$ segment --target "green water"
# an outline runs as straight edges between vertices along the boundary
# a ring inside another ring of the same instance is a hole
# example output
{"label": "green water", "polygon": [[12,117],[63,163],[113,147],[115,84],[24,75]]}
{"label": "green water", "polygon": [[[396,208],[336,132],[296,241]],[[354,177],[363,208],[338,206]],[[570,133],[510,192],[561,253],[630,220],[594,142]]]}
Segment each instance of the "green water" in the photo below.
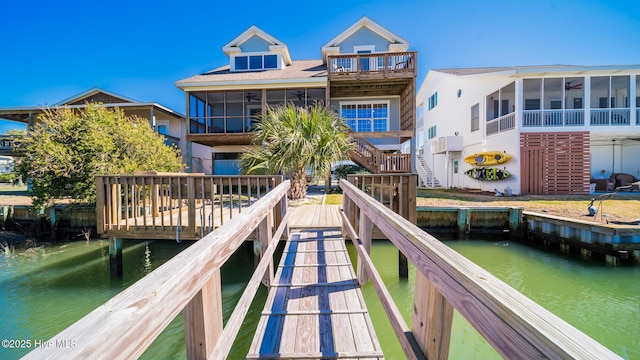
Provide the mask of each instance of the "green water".
{"label": "green water", "polygon": [[[545,308],[588,335],[625,359],[640,359],[640,267],[611,267],[533,248],[509,241],[492,241],[474,240],[464,241],[452,240],[444,243],[538,303]],[[388,242],[374,242],[371,255],[396,303],[405,316],[407,323],[411,323],[415,268],[410,266],[409,280],[397,279],[397,250]],[[450,353],[449,359],[502,359],[493,349],[458,312],[454,312]],[[386,316],[370,283],[363,288],[366,302],[373,319],[375,328],[388,359],[404,359],[399,344],[383,334],[393,334],[391,326],[385,321]],[[356,260],[352,251],[352,261]]]}
{"label": "green water", "polygon": [[[0,338],[19,340],[46,340],[71,324],[187,247],[189,242],[177,243],[169,241],[141,242],[124,241],[124,280],[114,282],[109,279],[108,244],[104,240],[48,246],[38,250],[17,251],[9,255],[0,254]],[[608,267],[538,250],[510,242],[491,242],[475,240],[446,242],[453,248],[626,359],[640,359],[640,267]],[[398,306],[410,323],[415,269],[411,267],[409,281],[397,278],[397,252],[389,242],[374,242],[372,256]],[[225,318],[229,316],[251,273],[253,261],[252,246],[248,245],[225,265],[222,272],[223,290],[223,309]],[[450,359],[497,359],[501,357],[455,312]],[[185,357],[182,317],[178,315],[142,357],[148,359],[172,359]],[[372,286],[368,284],[362,289],[387,359],[404,359]],[[235,344],[230,359],[242,359],[247,352],[266,297],[266,290],[261,288]],[[14,349],[1,347],[0,359],[15,359],[27,353],[30,348]]]}

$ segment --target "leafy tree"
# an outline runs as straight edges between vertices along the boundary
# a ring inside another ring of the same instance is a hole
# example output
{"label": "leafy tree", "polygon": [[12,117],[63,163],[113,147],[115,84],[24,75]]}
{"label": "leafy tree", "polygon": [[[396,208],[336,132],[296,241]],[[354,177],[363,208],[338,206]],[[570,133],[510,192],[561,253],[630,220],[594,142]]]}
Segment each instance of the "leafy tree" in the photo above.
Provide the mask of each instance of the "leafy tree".
{"label": "leafy tree", "polygon": [[95,176],[103,174],[131,174],[134,170],[179,171],[183,169],[179,150],[165,145],[163,137],[152,129],[146,120],[136,117],[127,117],[121,109],[109,109],[99,104],[87,104],[87,108],[76,110],[65,108],[46,109],[34,128],[30,130],[20,144],[20,148],[24,153],[17,166],[17,172],[31,183],[31,192],[34,207],[47,206],[53,199],[71,198],[75,201],[94,204],[96,195]]}
{"label": "leafy tree", "polygon": [[292,199],[300,199],[306,195],[307,175],[307,170],[313,178],[328,177],[331,165],[335,161],[348,159],[348,152],[352,147],[351,141],[347,134],[347,128],[335,112],[320,104],[307,109],[290,104],[269,109],[259,117],[254,135],[253,141],[256,146],[252,147],[240,157],[241,170],[248,174],[282,174],[291,180],[291,187],[287,196]]}
{"label": "leafy tree", "polygon": [[20,129],[11,129],[7,131],[6,131],[4,135],[25,136],[23,135],[26,135],[26,130]]}

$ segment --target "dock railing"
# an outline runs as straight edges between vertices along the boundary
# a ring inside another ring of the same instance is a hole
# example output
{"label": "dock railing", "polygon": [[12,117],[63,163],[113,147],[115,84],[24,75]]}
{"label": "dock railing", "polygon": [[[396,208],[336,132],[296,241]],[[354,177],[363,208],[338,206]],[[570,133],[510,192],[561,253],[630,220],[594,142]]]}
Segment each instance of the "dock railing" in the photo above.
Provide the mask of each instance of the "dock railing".
{"label": "dock railing", "polygon": [[[197,240],[230,220],[282,182],[282,176],[216,176],[200,174],[143,172],[132,175],[97,176],[97,233],[107,237],[151,239],[168,239]],[[282,215],[278,214],[275,220],[279,221]]]}
{"label": "dock railing", "polygon": [[[287,223],[288,213],[284,213],[283,220],[277,228],[269,226],[276,212],[287,207],[286,195],[291,183],[286,180],[221,228],[209,234],[143,278],[52,338],[48,344],[64,344],[73,341],[77,346],[61,346],[39,347],[26,355],[24,359],[128,359],[140,357],[154,340],[179,313],[183,312],[187,355],[188,359],[226,358],[258,289],[261,283],[270,284],[274,277],[273,254],[282,235],[288,235]],[[220,269],[252,232],[258,229],[258,239],[261,259],[229,319],[223,327],[222,295]]]}
{"label": "dock railing", "polygon": [[[379,297],[401,346],[409,359],[448,359],[453,312],[454,308],[472,325],[501,356],[508,359],[621,359],[619,356],[456,252],[373,198],[348,181],[339,181],[343,194],[343,208],[348,210],[351,218],[343,211],[343,231],[348,233],[358,253],[357,273],[360,284],[365,284],[370,278]],[[411,327],[407,325],[385,286],[369,255],[374,223],[386,236],[416,267],[416,277],[414,293],[414,308]],[[358,230],[353,229],[357,223]]]}

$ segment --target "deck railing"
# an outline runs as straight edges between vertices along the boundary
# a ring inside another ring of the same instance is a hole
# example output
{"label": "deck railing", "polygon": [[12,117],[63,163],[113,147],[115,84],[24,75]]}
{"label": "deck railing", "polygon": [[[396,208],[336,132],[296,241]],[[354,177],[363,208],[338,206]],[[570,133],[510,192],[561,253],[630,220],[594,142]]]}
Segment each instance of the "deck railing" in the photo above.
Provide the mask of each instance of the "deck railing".
{"label": "deck railing", "polygon": [[282,176],[213,176],[201,174],[175,173],[159,173],[152,172],[133,175],[105,176],[97,176],[97,232],[105,236],[127,238],[144,238],[188,240],[196,240],[223,225],[282,182]]}
{"label": "deck railing", "polygon": [[[608,108],[604,109],[591,109],[588,111],[581,109],[547,110],[524,110],[522,114],[522,127],[551,127],[574,126],[586,126],[585,118],[589,119],[588,125],[593,126],[627,126],[632,125],[631,120],[631,109],[627,108]],[[636,124],[640,124],[640,110],[636,110]]]}
{"label": "deck railing", "polygon": [[491,120],[486,123],[486,134],[489,135],[511,130],[515,128],[515,113],[511,113]]}
{"label": "deck railing", "polygon": [[0,135],[0,153],[8,155],[20,152],[19,148],[20,140],[24,137],[20,135]]}
{"label": "deck railing", "polygon": [[[358,253],[357,275],[361,285],[371,280],[403,349],[408,359],[428,358],[432,359],[448,359],[453,312],[454,308],[488,341],[501,356],[510,359],[621,359],[617,355],[448,247],[410,222],[384,206],[349,182],[341,180],[340,185],[343,191],[344,208],[349,209],[357,208],[359,213],[358,230],[354,229],[356,222],[343,212],[344,229],[350,236]],[[376,270],[369,254],[374,223],[388,238],[416,267],[413,314],[411,328],[407,325]]]}
{"label": "deck railing", "polygon": [[345,77],[350,74],[363,75],[372,74],[370,75],[381,74],[386,77],[405,74],[411,76],[417,76],[417,52],[412,51],[408,52],[393,52],[362,54],[348,54],[332,55],[328,57],[328,72],[330,78],[339,77]]}
{"label": "deck railing", "polygon": [[[288,235],[287,224],[288,214],[284,215],[282,222],[277,226],[270,226],[279,209],[286,209],[286,194],[291,182],[285,180],[223,227],[206,236],[140,280],[52,338],[48,343],[63,344],[73,340],[77,346],[71,347],[58,346],[40,347],[28,354],[24,359],[125,359],[138,358],[173,319],[182,311],[184,318],[187,359],[226,359],[261,282],[270,283],[274,276],[273,255],[281,236]],[[257,247],[260,251],[261,259],[229,319],[223,327],[222,297],[220,269],[254,230],[258,231]]]}

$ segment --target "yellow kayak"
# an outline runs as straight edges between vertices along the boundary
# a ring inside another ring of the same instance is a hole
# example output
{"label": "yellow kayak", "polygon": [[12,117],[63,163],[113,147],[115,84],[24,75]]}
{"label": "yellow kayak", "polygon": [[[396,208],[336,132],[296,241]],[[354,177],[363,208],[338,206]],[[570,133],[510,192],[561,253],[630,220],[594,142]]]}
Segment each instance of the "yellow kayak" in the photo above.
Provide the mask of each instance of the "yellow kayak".
{"label": "yellow kayak", "polygon": [[465,158],[465,162],[472,165],[479,166],[496,165],[504,163],[512,157],[504,152],[494,151],[488,151],[486,152],[481,152],[470,155]]}

